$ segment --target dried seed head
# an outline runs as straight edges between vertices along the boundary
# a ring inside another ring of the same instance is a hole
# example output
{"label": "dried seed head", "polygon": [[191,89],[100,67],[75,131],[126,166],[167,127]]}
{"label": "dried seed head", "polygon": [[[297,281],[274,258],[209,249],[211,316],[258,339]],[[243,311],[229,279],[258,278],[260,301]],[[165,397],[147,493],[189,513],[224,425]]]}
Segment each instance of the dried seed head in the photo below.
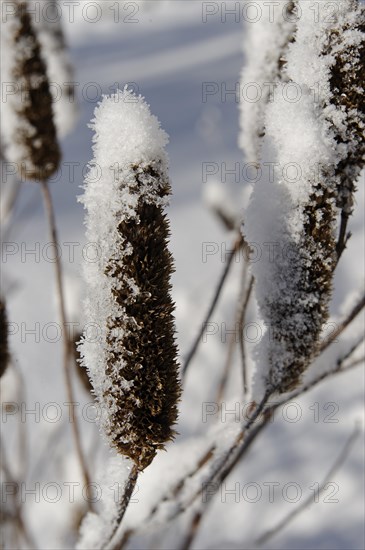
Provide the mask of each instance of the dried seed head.
{"label": "dried seed head", "polygon": [[[141,470],[148,466],[158,450],[174,437],[174,427],[177,417],[177,404],[180,394],[180,385],[178,379],[177,350],[174,338],[174,306],[170,294],[170,279],[173,269],[171,255],[168,250],[169,226],[164,210],[171,189],[167,174],[167,158],[164,149],[167,137],[141,97],[137,97],[127,90],[105,98],[96,110],[93,125],[95,131],[94,161],[87,178],[83,201],[87,209],[87,238],[98,245],[99,255],[97,263],[85,265],[85,273],[88,283],[87,320],[98,324],[101,337],[96,345],[85,339],[80,348],[102,411],[101,425],[110,443],[119,452],[130,457]],[[101,173],[101,177],[95,178],[96,165]]]}
{"label": "dried seed head", "polygon": [[74,127],[78,117],[77,101],[75,99],[74,73],[68,52],[67,46],[62,26],[62,22],[59,11],[58,0],[47,0],[47,6],[43,9],[39,9],[39,0],[28,0],[33,26],[36,32],[41,48],[41,53],[47,67],[47,72],[49,80],[52,84],[51,91],[53,98],[54,119],[57,130],[57,134],[61,138],[68,134]]}
{"label": "dried seed head", "polygon": [[8,335],[8,329],[7,316],[5,302],[0,297],[0,377],[3,375],[7,367],[9,360]]}
{"label": "dried seed head", "polygon": [[41,181],[45,181],[57,170],[60,159],[60,154],[53,117],[52,97],[47,76],[46,66],[41,56],[40,46],[32,25],[25,1],[14,2],[15,13],[12,17],[7,16],[6,20],[2,25],[2,57],[3,81],[12,88],[2,105],[3,127],[7,158],[11,161],[17,163],[18,168],[24,178]]}
{"label": "dried seed head", "polygon": [[[267,254],[253,269],[256,279],[258,301],[262,315],[269,328],[264,337],[259,355],[259,373],[267,389],[281,393],[291,390],[299,384],[303,373],[316,355],[322,329],[328,317],[328,309],[332,288],[333,273],[337,259],[335,255],[338,208],[351,208],[355,181],[363,166],[364,150],[362,135],[364,127],[364,110],[360,77],[364,70],[362,63],[364,55],[364,10],[353,0],[339,1],[336,22],[324,20],[314,21],[309,4],[303,0],[298,3],[302,14],[298,22],[295,42],[288,47],[286,71],[288,78],[299,87],[301,94],[297,102],[287,103],[283,95],[266,108],[267,146],[276,157],[275,181],[269,185],[261,183],[254,190],[251,203],[255,213],[259,207],[261,211],[260,227],[248,211],[245,226],[247,241],[267,243],[275,241],[279,251],[270,259]],[[291,165],[297,166],[299,177],[293,181],[287,174],[286,168]]]}

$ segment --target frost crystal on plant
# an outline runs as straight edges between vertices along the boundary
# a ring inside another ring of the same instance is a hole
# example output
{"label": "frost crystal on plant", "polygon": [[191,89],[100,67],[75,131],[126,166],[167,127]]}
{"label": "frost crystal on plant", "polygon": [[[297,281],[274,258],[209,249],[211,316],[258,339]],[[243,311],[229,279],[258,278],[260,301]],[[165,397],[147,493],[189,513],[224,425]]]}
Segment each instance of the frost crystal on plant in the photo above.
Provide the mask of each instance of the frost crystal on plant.
{"label": "frost crystal on plant", "polygon": [[177,402],[181,391],[177,375],[176,348],[174,337],[173,303],[170,296],[170,277],[173,269],[171,255],[168,250],[169,226],[164,210],[170,193],[167,156],[164,148],[169,139],[142,98],[125,89],[103,99],[96,109],[92,127],[94,131],[94,157],[86,180],[85,193],[82,200],[87,210],[86,224],[88,241],[95,244],[97,257],[95,262],[86,263],[85,272],[88,289],[86,304],[86,319],[98,327],[98,341],[90,341],[86,333],[80,348],[84,363],[88,369],[96,396],[101,408],[101,424],[110,442],[119,452],[128,456],[142,469],[150,463],[157,451],[175,435],[172,427],[177,417]]}

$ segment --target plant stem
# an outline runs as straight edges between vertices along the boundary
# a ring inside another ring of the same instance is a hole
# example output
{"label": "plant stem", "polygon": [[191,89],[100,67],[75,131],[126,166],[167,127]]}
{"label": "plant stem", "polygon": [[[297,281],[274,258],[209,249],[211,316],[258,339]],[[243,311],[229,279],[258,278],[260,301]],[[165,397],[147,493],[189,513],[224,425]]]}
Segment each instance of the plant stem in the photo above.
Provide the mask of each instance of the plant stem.
{"label": "plant stem", "polygon": [[184,377],[188,368],[197,350],[206,326],[210,319],[216,306],[225,282],[228,275],[230,271],[232,264],[234,258],[236,253],[244,243],[241,233],[236,238],[234,244],[233,249],[228,256],[226,264],[219,281],[212,301],[204,320],[201,325],[201,329],[196,337],[183,365],[182,372]]}
{"label": "plant stem", "polygon": [[319,353],[323,353],[323,351],[329,347],[347,327],[352,321],[361,311],[365,306],[365,295],[363,295],[361,299],[360,299],[349,313],[346,318],[341,321],[334,332],[327,338],[320,342],[319,349]]}
{"label": "plant stem", "polygon": [[[67,336],[66,324],[65,301],[62,274],[62,270],[59,251],[59,245],[56,226],[54,209],[52,199],[47,182],[42,180],[41,186],[49,230],[50,240],[54,247],[55,251],[55,261],[54,263],[55,269],[56,291],[58,300],[59,314],[62,331],[63,353],[63,366],[65,381],[67,399],[71,405],[70,420],[72,428],[76,452],[80,466],[84,484],[87,490],[90,486],[90,479],[84,455],[82,450],[79,426],[74,407],[75,402],[72,382],[70,357],[71,355],[70,343]],[[87,498],[88,508],[92,509],[91,500]]]}
{"label": "plant stem", "polygon": [[[138,467],[134,465],[131,471],[121,500],[119,504],[118,516],[116,522],[115,526],[111,534],[107,543],[103,547],[103,549],[108,550],[118,550],[121,548],[122,540],[117,536],[115,537],[118,531],[123,519],[137,482],[139,472]],[[112,540],[115,538],[117,540]]]}

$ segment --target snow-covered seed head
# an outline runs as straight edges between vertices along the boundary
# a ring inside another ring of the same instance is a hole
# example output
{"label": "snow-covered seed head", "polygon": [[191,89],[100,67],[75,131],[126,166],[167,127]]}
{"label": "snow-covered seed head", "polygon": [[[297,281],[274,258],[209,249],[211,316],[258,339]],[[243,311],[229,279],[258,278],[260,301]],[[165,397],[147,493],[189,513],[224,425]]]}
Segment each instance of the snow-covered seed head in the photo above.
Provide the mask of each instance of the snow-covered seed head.
{"label": "snow-covered seed head", "polygon": [[[282,393],[291,390],[300,383],[302,375],[318,352],[322,329],[328,317],[334,270],[337,261],[336,248],[339,209],[351,209],[354,186],[364,162],[364,109],[361,78],[364,74],[364,8],[352,0],[338,0],[335,21],[324,18],[315,20],[309,3],[305,0],[297,0],[301,15],[298,19],[294,42],[290,43],[286,51],[285,76],[301,91],[296,102],[285,101],[283,87],[279,82],[275,101],[267,105],[265,122],[266,138],[265,149],[275,162],[274,179],[256,184],[245,219],[245,236],[248,241],[263,243],[263,256],[252,267],[256,282],[256,293],[262,316],[268,328],[258,350],[258,385],[263,384],[266,390]],[[296,177],[292,177],[286,170],[291,166],[296,167]],[[271,243],[276,247],[273,252],[264,246]]]}
{"label": "snow-covered seed head", "polygon": [[101,409],[101,426],[111,444],[120,453],[129,456],[141,470],[149,465],[158,450],[174,437],[173,427],[177,418],[177,404],[180,394],[180,384],[178,378],[177,350],[174,338],[174,306],[170,294],[170,279],[173,269],[171,254],[168,250],[169,224],[164,211],[170,192],[167,157],[164,148],[169,139],[142,98],[125,89],[103,99],[96,109],[92,127],[94,131],[94,159],[90,165],[82,200],[87,210],[86,223],[88,240],[96,245],[98,261],[84,265],[88,289],[85,311],[88,323],[95,323],[99,328],[98,342],[90,342],[86,333],[80,348],[84,366],[88,368],[94,391]]}
{"label": "snow-covered seed head", "polygon": [[53,116],[52,98],[45,63],[41,56],[40,46],[32,25],[25,1],[14,1],[14,15],[8,16],[2,26],[2,58],[3,80],[13,87],[2,104],[2,124],[6,149],[6,155],[9,161],[16,163],[20,172],[24,178],[41,181],[45,181],[57,170],[60,160],[60,153]]}
{"label": "snow-covered seed head", "polygon": [[4,300],[0,297],[0,377],[3,375],[7,367],[9,359],[8,336],[8,326],[7,319],[6,308]]}
{"label": "snow-covered seed head", "polygon": [[49,80],[52,84],[51,91],[53,98],[54,119],[57,130],[57,134],[61,139],[65,136],[73,129],[78,118],[78,111],[77,102],[75,98],[74,71],[69,56],[67,46],[62,26],[62,18],[59,17],[59,11],[58,0],[47,0],[47,8],[41,10],[37,9],[37,4],[39,7],[39,0],[28,0],[33,25],[37,35],[41,48],[41,53],[47,67],[47,72]]}
{"label": "snow-covered seed head", "polygon": [[258,21],[254,23],[247,23],[244,29],[244,51],[247,61],[241,73],[240,86],[240,125],[239,144],[243,151],[246,161],[256,163],[260,162],[262,139],[265,134],[265,114],[268,103],[272,101],[275,93],[274,84],[288,80],[284,70],[286,52],[289,44],[294,40],[296,25],[294,13],[295,5],[294,1],[288,1],[282,8],[276,9],[274,19],[268,11],[263,13]]}

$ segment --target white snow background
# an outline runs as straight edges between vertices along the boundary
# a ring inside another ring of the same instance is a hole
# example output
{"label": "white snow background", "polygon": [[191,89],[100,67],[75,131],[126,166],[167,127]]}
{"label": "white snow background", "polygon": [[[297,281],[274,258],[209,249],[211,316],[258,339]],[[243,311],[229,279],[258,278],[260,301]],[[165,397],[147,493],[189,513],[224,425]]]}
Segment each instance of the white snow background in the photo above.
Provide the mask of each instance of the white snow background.
{"label": "white snow background", "polygon": [[[108,6],[116,3],[104,1],[102,18],[96,23],[87,22],[81,13],[88,0],[83,0],[75,5],[75,20],[70,22],[65,11],[64,25],[77,82],[80,115],[75,130],[62,141],[63,158],[62,169],[51,188],[55,203],[69,299],[69,318],[82,324],[82,251],[85,244],[83,207],[76,201],[92,154],[92,133],[88,126],[101,93],[111,93],[129,83],[132,89],[142,94],[170,137],[169,152],[173,196],[168,210],[171,221],[171,245],[176,267],[173,284],[180,355],[185,356],[202,320],[224,264],[220,255],[231,248],[233,236],[225,232],[202,199],[209,185],[222,179],[222,164],[233,171],[235,163],[245,164],[238,145],[238,104],[234,94],[223,95],[225,90],[235,90],[243,63],[242,44],[242,21],[229,17],[224,22],[219,13],[202,21],[202,1],[140,1],[135,24],[122,21],[128,11],[120,10],[120,22],[115,22]],[[63,497],[50,502],[55,493],[50,490],[47,498],[26,495],[24,511],[40,549],[73,548],[70,525],[77,522],[82,496],[76,487],[74,503],[70,502],[67,481],[82,484],[72,444],[61,365],[61,342],[48,342],[56,332],[41,333],[43,328],[58,320],[54,296],[53,265],[46,257],[48,240],[39,188],[28,182],[22,189],[7,241],[17,244],[20,251],[2,261],[2,284],[7,296],[8,314],[14,332],[9,343],[25,380],[27,410],[44,407],[50,418],[61,410],[61,418],[53,422],[30,414],[26,416],[29,450],[29,465],[26,488],[57,482]],[[240,489],[240,496],[218,492],[193,547],[197,549],[254,549],[253,539],[298,505],[283,501],[282,490],[286,483],[298,483],[305,499],[313,483],[321,482],[357,421],[363,422],[364,377],[361,366],[324,384],[297,401],[300,417],[297,422],[284,420],[281,413],[253,446],[248,457],[227,479],[226,490]],[[242,263],[237,262],[212,320],[220,327],[217,334],[206,338],[188,372],[181,408],[178,439],[139,477],[138,490],[125,518],[129,524],[139,523],[166,488],[169,481],[191,466],[208,444],[208,425],[202,418],[203,404],[214,400],[216,383],[222,370],[227,346],[222,342],[221,322],[231,329]],[[323,502],[324,496],[264,546],[269,549],[302,550],[360,550],[364,548],[364,455],[362,434],[351,454],[333,480],[338,485],[337,502]],[[362,288],[364,258],[362,177],[355,213],[350,222],[352,237],[337,269],[331,313],[336,318],[350,308],[357,290]],[[178,548],[185,517],[167,527],[150,531],[131,541],[131,548]],[[93,422],[82,421],[83,443],[93,474],[104,471],[109,453]],[[229,175],[222,186],[240,211],[245,206],[250,185]],[[230,384],[227,408],[232,410],[241,390],[238,355]],[[16,419],[9,415],[3,424],[1,437],[14,446],[16,437]],[[251,502],[241,493],[246,483],[258,484],[263,494],[255,503]],[[76,380],[79,417],[90,399]],[[217,163],[218,173],[203,182],[202,171],[204,163]],[[3,382],[3,401],[12,401],[10,375]],[[341,344],[322,359],[318,369],[332,367],[331,359]],[[270,502],[267,482],[279,482],[274,502]],[[202,88],[209,81],[218,92],[203,99]],[[220,423],[224,435],[232,426],[232,414]],[[327,403],[335,403],[335,424],[324,421],[332,409]],[[203,259],[203,251],[210,242],[218,252]],[[35,328],[40,327],[40,340],[24,331]],[[23,254],[39,247],[41,257]],[[121,476],[110,483],[123,480],[126,473],[121,459]],[[248,320],[258,321],[252,304]],[[314,409],[319,409],[318,423],[314,418]],[[361,331],[361,319],[357,319],[356,330]],[[75,167],[73,179],[69,162]],[[49,403],[59,404],[52,411]],[[287,416],[296,415],[293,408]],[[74,259],[69,251],[74,247]]]}

